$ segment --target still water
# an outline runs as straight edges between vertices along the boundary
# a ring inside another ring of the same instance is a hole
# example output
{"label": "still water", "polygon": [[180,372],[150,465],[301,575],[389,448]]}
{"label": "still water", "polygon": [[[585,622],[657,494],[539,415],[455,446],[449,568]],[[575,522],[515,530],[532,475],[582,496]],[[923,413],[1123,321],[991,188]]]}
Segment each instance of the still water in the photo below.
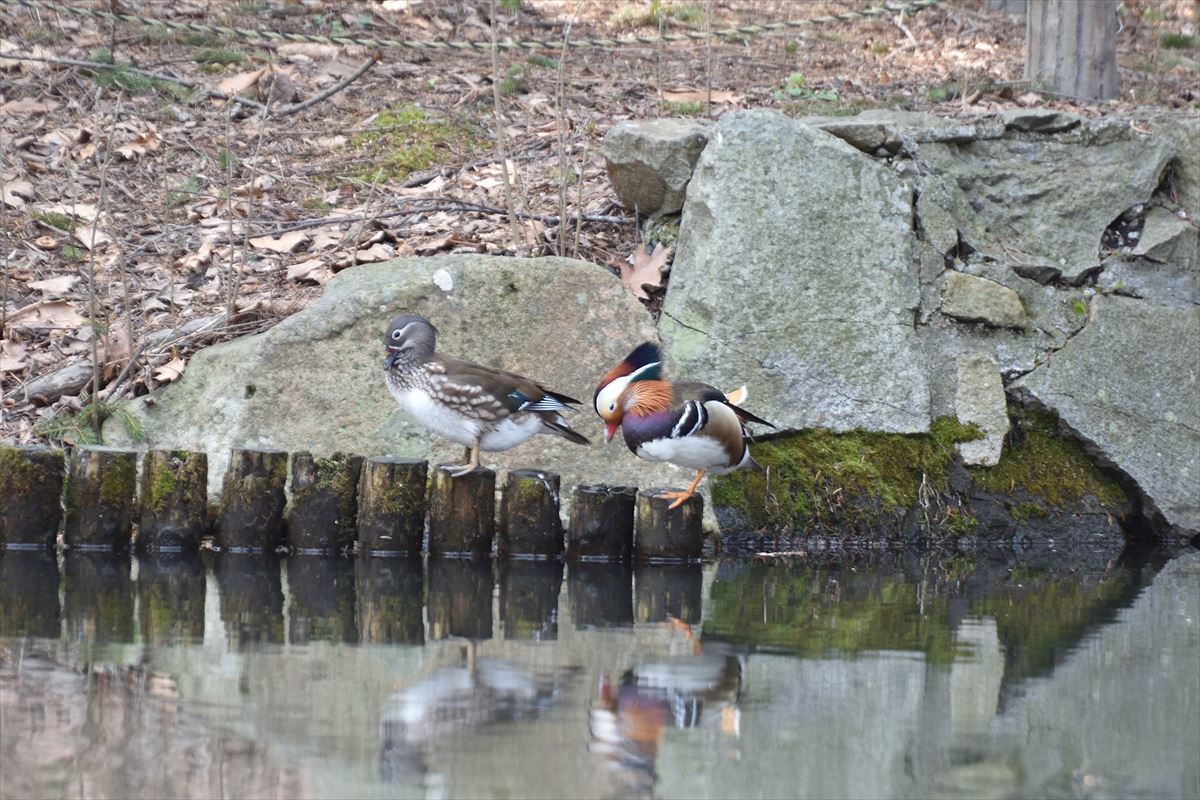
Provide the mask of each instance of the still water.
{"label": "still water", "polygon": [[810,555],[785,561],[723,560],[701,566],[629,568],[595,564],[364,561],[227,555],[156,561],[72,553],[63,558],[16,552],[0,554],[0,798],[357,797],[1173,797],[1200,797],[1200,554],[1068,552],[1015,559],[1011,553]]}

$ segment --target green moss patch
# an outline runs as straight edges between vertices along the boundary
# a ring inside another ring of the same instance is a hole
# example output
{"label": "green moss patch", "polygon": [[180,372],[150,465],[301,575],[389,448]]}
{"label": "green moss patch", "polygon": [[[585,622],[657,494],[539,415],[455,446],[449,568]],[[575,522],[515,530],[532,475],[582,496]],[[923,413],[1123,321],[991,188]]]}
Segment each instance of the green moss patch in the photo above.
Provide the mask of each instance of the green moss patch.
{"label": "green moss patch", "polygon": [[412,104],[402,104],[381,113],[376,121],[377,130],[357,135],[350,146],[366,155],[366,163],[361,164],[353,171],[352,176],[372,183],[394,178],[401,179],[435,164],[458,159],[463,153],[484,147],[488,142],[479,131],[471,127],[433,118],[425,111]]}
{"label": "green moss patch", "polygon": [[909,509],[947,488],[950,461],[955,443],[979,438],[979,430],[950,418],[938,418],[928,434],[911,435],[855,431],[837,434],[823,429],[810,429],[752,445],[753,457],[765,467],[762,471],[741,471],[712,479],[713,505],[727,507],[740,513],[750,525],[759,528],[874,526],[898,523]]}
{"label": "green moss patch", "polygon": [[1015,424],[1014,429],[997,465],[989,468],[971,468],[974,486],[987,491],[1010,494],[1022,490],[1043,500],[1047,506],[1026,503],[1019,506],[1021,514],[1028,518],[1048,509],[1075,506],[1089,493],[1107,507],[1122,506],[1128,499],[1125,491],[1116,481],[1101,472],[1077,443],[1057,433],[1058,419],[1053,413],[1031,411],[1010,406],[1009,413]]}

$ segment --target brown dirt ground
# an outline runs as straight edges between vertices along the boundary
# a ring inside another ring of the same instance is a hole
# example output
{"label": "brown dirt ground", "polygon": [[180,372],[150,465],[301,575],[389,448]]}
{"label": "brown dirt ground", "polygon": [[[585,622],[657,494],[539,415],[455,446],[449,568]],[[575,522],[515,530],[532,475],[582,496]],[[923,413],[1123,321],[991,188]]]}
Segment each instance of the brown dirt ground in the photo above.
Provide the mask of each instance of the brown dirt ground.
{"label": "brown dirt ground", "polygon": [[[880,106],[966,116],[1013,105],[1051,106],[1090,115],[1200,109],[1200,52],[1196,45],[1199,4],[1185,0],[1123,0],[1118,44],[1123,96],[1116,102],[1088,105],[1030,90],[1022,80],[1024,20],[984,9],[982,0],[945,0],[928,11],[765,36],[563,52],[558,48],[497,54],[506,147],[515,183],[512,204],[523,218],[511,224],[497,152],[492,53],[270,44],[0,5],[0,54],[59,61],[0,60],[0,228],[4,246],[0,296],[0,442],[87,441],[91,430],[73,416],[93,397],[93,347],[98,361],[99,414],[115,399],[141,395],[177,377],[196,348],[263,329],[314,300],[327,277],[354,264],[400,256],[463,252],[538,255],[564,253],[619,271],[638,243],[638,225],[610,194],[600,153],[603,132],[620,119],[691,114],[712,117],[746,107],[776,107],[793,114],[844,113]],[[394,0],[373,2],[187,0],[183,2],[120,2],[124,12],[186,22],[298,32],[489,43],[489,1]],[[561,41],[568,20],[571,38],[723,27],[817,16],[867,4],[757,0],[582,2],[575,0],[499,0],[497,37]],[[60,62],[115,59],[116,63],[251,97],[271,110],[227,103],[178,84]],[[284,108],[332,88],[374,57],[379,61],[342,89],[302,110]]]}

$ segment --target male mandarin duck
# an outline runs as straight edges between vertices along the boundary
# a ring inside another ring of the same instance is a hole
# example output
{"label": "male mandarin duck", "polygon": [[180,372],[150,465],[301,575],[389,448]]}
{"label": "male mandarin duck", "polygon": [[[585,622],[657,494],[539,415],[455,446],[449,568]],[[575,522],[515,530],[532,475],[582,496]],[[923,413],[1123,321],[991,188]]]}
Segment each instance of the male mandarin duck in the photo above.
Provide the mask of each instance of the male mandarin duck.
{"label": "male mandarin duck", "polygon": [[671,382],[661,378],[662,357],[657,345],[647,341],[634,349],[622,362],[607,373],[597,388],[594,398],[595,410],[606,423],[605,440],[610,442],[618,428],[622,429],[626,445],[639,457],[653,461],[664,461],[697,470],[695,478],[687,491],[666,493],[675,499],[669,508],[675,508],[691,497],[705,474],[724,474],[738,469],[758,466],[750,454],[747,422],[775,426],[739,407],[749,394],[744,386],[727,395],[709,385],[696,382]]}
{"label": "male mandarin duck", "polygon": [[401,315],[392,320],[384,337],[388,353],[384,364],[388,389],[402,409],[433,433],[467,447],[467,462],[451,475],[458,477],[479,468],[479,450],[498,451],[510,449],[539,433],[551,434],[581,445],[590,444],[589,440],[571,428],[560,412],[582,402],[547,389],[529,378],[439,354],[435,350],[437,331],[427,319],[413,315]]}

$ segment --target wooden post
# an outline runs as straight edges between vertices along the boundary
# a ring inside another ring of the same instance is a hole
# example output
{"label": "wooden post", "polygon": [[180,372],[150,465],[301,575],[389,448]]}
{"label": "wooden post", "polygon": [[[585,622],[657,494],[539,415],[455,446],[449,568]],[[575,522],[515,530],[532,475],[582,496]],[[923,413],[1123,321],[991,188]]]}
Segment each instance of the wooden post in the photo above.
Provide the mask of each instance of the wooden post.
{"label": "wooden post", "polygon": [[614,561],[625,563],[630,560],[633,548],[636,487],[626,486],[582,485],[576,488],[573,496],[567,545],[567,558],[572,561]]}
{"label": "wooden post", "polygon": [[552,641],[557,639],[558,627],[558,601],[562,583],[563,566],[555,561],[508,560],[499,563],[499,593],[500,615],[506,640]]}
{"label": "wooden post", "polygon": [[64,458],[61,450],[26,446],[0,446],[0,548],[41,549],[54,549],[60,521],[62,517],[61,502]]}
{"label": "wooden post", "polygon": [[499,555],[551,559],[560,559],[563,552],[563,530],[559,508],[560,475],[528,468],[508,472],[501,508],[497,545]]}
{"label": "wooden post", "polygon": [[215,545],[223,552],[251,552],[273,554],[283,542],[283,515],[286,502],[285,490],[288,457],[286,452],[277,450],[234,449],[230,451],[228,467],[224,477],[218,516],[215,526]]}
{"label": "wooden post", "polygon": [[220,615],[225,627],[227,642],[239,648],[248,643],[284,644],[283,596],[280,559],[274,554],[223,552],[217,557],[215,568],[219,598]]}
{"label": "wooden post", "polygon": [[207,500],[207,459],[204,453],[175,450],[152,450],[145,453],[137,550],[142,553],[162,552],[197,551],[202,537],[208,533]]}
{"label": "wooden post", "polygon": [[61,635],[59,591],[59,573],[56,554],[39,550],[29,552],[9,552],[0,554],[0,638],[17,638],[30,637],[56,639]]}
{"label": "wooden post", "polygon": [[292,456],[291,479],[292,503],[287,513],[287,536],[289,549],[292,554],[328,554],[349,550],[354,543],[357,506],[357,490],[363,457],[338,453],[326,458],[315,458],[309,452],[296,452]]}
{"label": "wooden post", "polygon": [[174,553],[162,553],[139,559],[137,580],[138,614],[143,642],[150,645],[161,644],[197,643],[203,639],[206,589],[204,562],[194,556]]}
{"label": "wooden post", "polygon": [[429,555],[434,556],[488,557],[491,553],[494,530],[495,493],[495,472],[481,468],[460,477],[452,477],[453,465],[439,465],[433,474],[429,510]]}
{"label": "wooden post", "polygon": [[68,641],[81,644],[130,643],[134,642],[134,595],[131,574],[131,559],[128,553],[94,552],[72,550],[64,553],[63,564],[64,615]]}
{"label": "wooden post", "polygon": [[697,564],[675,564],[671,565],[644,566],[637,569],[635,576],[635,610],[637,622],[663,622],[670,616],[689,624],[701,622],[702,591],[703,579],[701,566]]}
{"label": "wooden post", "polygon": [[355,567],[356,581],[358,638],[361,643],[382,644],[424,644],[424,578],[421,561],[415,559],[387,558],[357,559]]}
{"label": "wooden post", "polygon": [[357,640],[355,616],[354,562],[349,559],[322,557],[287,558],[289,639],[290,644],[305,644],[311,641],[325,640],[352,643]]}
{"label": "wooden post", "polygon": [[633,571],[627,564],[594,563],[571,563],[568,569],[568,593],[574,625],[578,628],[599,628],[632,625],[634,619],[632,598],[633,588]]}
{"label": "wooden post", "polygon": [[69,548],[123,552],[130,548],[136,497],[137,469],[137,452],[98,446],[76,447],[69,457],[65,501],[64,546]]}
{"label": "wooden post", "polygon": [[391,555],[420,556],[423,542],[426,505],[427,462],[419,459],[388,457],[369,457],[364,463],[358,491],[358,556]]}
{"label": "wooden post", "polygon": [[695,494],[676,509],[667,509],[674,500],[664,496],[665,489],[649,489],[638,492],[635,543],[635,559],[640,562],[665,562],[698,560],[702,557],[704,540],[702,527],[703,499],[699,494]]}
{"label": "wooden post", "polygon": [[476,639],[491,639],[493,634],[492,601],[494,583],[491,561],[448,559],[431,559],[428,563],[428,597],[429,639],[439,640],[454,636]]}
{"label": "wooden post", "polygon": [[1029,0],[1027,21],[1025,78],[1048,88],[1054,92],[1085,101],[1106,100],[1120,96],[1120,84],[1116,57],[1117,11],[1117,0]]}

